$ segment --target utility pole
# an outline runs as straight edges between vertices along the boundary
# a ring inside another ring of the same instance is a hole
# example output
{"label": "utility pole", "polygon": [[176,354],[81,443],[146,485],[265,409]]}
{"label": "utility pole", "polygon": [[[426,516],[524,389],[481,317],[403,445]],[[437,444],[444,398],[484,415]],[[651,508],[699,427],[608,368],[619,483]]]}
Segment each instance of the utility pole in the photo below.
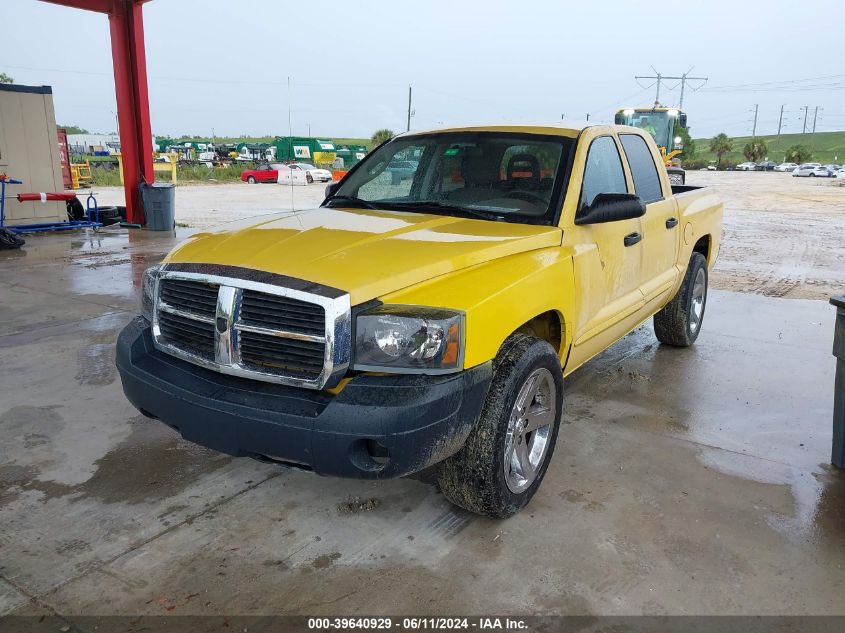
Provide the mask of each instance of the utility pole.
{"label": "utility pole", "polygon": [[808,110],[809,106],[804,106],[805,113],[804,118],[802,130],[802,134],[803,136],[806,132],[806,126],[807,122]]}
{"label": "utility pole", "polygon": [[412,113],[412,87],[413,86],[409,85],[408,98],[407,124],[407,131],[411,130],[410,129],[410,125]]}
{"label": "utility pole", "polygon": [[307,124],[308,132],[308,137],[311,138],[311,127],[310,123]]}
{"label": "utility pole", "polygon": [[817,118],[819,109],[819,105],[815,107],[814,115],[812,131],[811,136],[811,140],[810,144],[812,150],[814,146],[814,137],[816,129]]}
{"label": "utility pole", "polygon": [[754,107],[754,116],[752,134],[752,140],[756,139],[756,129],[758,113],[759,104],[755,104]]}
{"label": "utility pole", "polygon": [[656,90],[655,107],[658,107],[660,102],[660,95],[661,79],[661,75],[658,71],[656,78]]}
{"label": "utility pole", "polygon": [[590,115],[590,113],[587,113],[586,116],[586,120],[589,121]]}
{"label": "utility pole", "polygon": [[680,81],[681,90],[679,102],[679,109],[682,109],[685,89],[687,82],[694,81],[702,81],[706,83],[709,79],[706,77],[694,77],[688,76],[692,69],[691,67],[687,72],[680,76],[666,76],[655,70],[655,75],[649,76],[635,76],[636,80],[656,80],[656,88],[655,107],[658,107],[660,103],[660,94],[661,84],[667,80],[676,80]]}
{"label": "utility pole", "polygon": [[780,109],[779,123],[778,128],[777,139],[779,143],[781,133],[783,117],[784,108],[783,104]]}

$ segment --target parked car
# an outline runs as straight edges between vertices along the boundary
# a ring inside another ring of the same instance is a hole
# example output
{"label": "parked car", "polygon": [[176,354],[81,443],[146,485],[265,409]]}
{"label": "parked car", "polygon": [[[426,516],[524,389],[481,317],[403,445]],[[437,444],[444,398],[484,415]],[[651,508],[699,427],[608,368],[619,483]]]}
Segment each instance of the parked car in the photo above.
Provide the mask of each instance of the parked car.
{"label": "parked car", "polygon": [[735,170],[740,171],[755,171],[757,164],[754,162],[744,162],[736,165]]}
{"label": "parked car", "polygon": [[241,175],[241,180],[250,184],[266,182],[278,182],[279,165],[267,163],[259,163],[255,168],[244,170]]}
{"label": "parked car", "polygon": [[792,175],[795,177],[831,177],[834,175],[832,171],[818,164],[813,165],[809,164],[805,164],[800,166],[793,171]]}
{"label": "parked car", "polygon": [[822,166],[824,167],[830,171],[835,173],[836,172],[840,169],[840,166],[836,164],[829,164]]}
{"label": "parked car", "polygon": [[313,165],[305,163],[294,163],[287,166],[293,170],[302,170],[306,172],[306,180],[310,183],[315,181],[328,182],[332,180],[332,174],[329,170],[318,168]]}
{"label": "parked car", "polygon": [[765,161],[756,164],[755,169],[757,171],[772,171],[777,166],[773,161]]}
{"label": "parked car", "polygon": [[416,172],[418,166],[417,162],[404,160],[396,160],[390,162],[386,169],[391,175],[392,184],[396,185],[400,184],[403,180],[412,179]]}
{"label": "parked car", "polygon": [[[251,456],[328,475],[377,480],[405,476],[435,465],[440,490],[448,500],[473,512],[503,518],[522,510],[541,485],[560,431],[567,445],[572,428],[562,422],[565,377],[652,316],[656,338],[669,348],[692,346],[703,327],[709,275],[719,250],[724,205],[711,190],[690,185],[675,193],[653,137],[644,130],[612,125],[543,127],[523,125],[402,134],[375,149],[341,182],[328,185],[321,208],[302,214],[280,213],[193,236],[143,275],[141,313],[122,330],[116,346],[116,362],[126,397],[147,417],[160,419],[190,441],[232,455]],[[406,196],[382,184],[386,166],[413,148],[422,156]],[[697,372],[693,358],[686,354],[672,361]]]}
{"label": "parked car", "polygon": [[838,170],[835,175],[837,179],[845,179],[845,167],[843,167]]}
{"label": "parked car", "polygon": [[798,164],[790,162],[784,162],[774,167],[774,170],[780,172],[791,172],[799,166]]}

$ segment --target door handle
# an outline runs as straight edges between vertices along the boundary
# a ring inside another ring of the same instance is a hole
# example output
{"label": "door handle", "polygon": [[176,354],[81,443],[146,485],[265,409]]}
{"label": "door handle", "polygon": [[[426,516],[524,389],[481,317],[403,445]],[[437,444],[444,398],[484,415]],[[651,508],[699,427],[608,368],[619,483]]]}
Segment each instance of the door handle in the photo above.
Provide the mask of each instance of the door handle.
{"label": "door handle", "polygon": [[634,232],[624,237],[624,243],[625,247],[631,246],[638,243],[642,240],[642,235],[638,232]]}
{"label": "door handle", "polygon": [[673,217],[668,219],[667,219],[665,223],[666,228],[669,229],[673,228],[678,225],[678,219]]}

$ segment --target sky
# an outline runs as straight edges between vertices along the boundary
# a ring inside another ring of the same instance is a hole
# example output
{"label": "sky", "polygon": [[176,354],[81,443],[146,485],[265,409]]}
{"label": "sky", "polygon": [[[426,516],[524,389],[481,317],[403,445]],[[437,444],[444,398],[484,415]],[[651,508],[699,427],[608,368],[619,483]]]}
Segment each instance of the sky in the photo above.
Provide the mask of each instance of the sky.
{"label": "sky", "polygon": [[[784,106],[783,133],[802,132],[805,105],[809,107],[808,127],[818,106],[817,131],[845,130],[845,14],[835,2],[816,5],[779,0],[688,0],[684,2],[437,0],[423,2],[307,0],[153,0],[144,6],[147,60],[153,134],[161,135],[231,136],[296,135],[367,138],[377,129],[406,130],[409,84],[413,89],[411,129],[496,122],[539,122],[566,119],[611,122],[617,108],[652,105],[655,98],[655,80],[634,78],[657,74],[709,78],[688,83],[683,102],[693,137],[750,134],[757,104],[757,134],[777,133],[780,107]],[[0,23],[0,69],[21,84],[53,86],[57,123],[113,133],[116,111],[107,17],[33,0],[2,0],[4,18]],[[680,96],[679,81],[662,81],[661,103],[677,106]]]}

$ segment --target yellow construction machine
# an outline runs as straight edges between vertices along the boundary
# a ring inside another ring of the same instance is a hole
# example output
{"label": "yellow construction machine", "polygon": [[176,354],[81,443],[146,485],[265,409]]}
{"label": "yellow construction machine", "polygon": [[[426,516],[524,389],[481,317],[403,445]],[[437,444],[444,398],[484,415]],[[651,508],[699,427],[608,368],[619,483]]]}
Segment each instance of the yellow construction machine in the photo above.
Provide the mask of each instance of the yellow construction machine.
{"label": "yellow construction machine", "polygon": [[664,107],[656,105],[650,108],[628,108],[617,110],[615,117],[615,123],[637,127],[649,132],[653,137],[660,149],[672,184],[684,185],[685,180],[685,173],[680,164],[679,156],[683,150],[682,138],[676,135],[676,127],[687,128],[687,115],[676,108]]}

